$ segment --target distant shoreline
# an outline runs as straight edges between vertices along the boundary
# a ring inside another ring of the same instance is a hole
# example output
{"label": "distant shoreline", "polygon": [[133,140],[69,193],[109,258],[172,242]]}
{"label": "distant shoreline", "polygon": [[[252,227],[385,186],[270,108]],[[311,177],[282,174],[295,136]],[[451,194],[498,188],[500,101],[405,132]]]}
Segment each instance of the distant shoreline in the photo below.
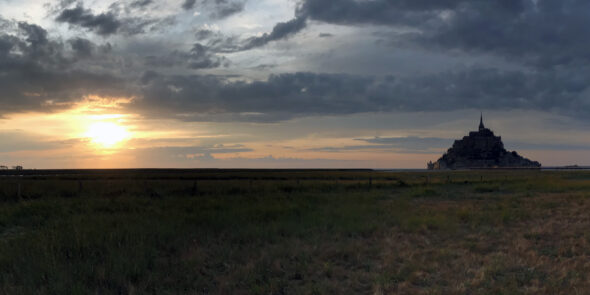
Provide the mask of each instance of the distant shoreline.
{"label": "distant shoreline", "polygon": [[430,170],[422,168],[402,168],[380,169],[341,169],[303,168],[299,169],[289,168],[282,169],[272,168],[255,168],[251,169],[237,168],[232,168],[228,169],[224,168],[128,168],[114,169],[110,168],[102,169],[46,169],[0,170],[0,176],[39,176],[94,175],[123,174],[160,174],[164,173],[177,174],[183,174],[192,173],[196,174],[203,173],[217,173],[230,172],[234,173],[263,172],[322,172],[320,171],[333,172],[337,171],[346,172],[441,172],[464,171],[522,171],[536,170],[547,171],[584,170],[590,170],[590,166],[546,166],[548,167],[532,168],[516,167],[510,168],[506,167],[490,168],[473,168],[450,170]]}

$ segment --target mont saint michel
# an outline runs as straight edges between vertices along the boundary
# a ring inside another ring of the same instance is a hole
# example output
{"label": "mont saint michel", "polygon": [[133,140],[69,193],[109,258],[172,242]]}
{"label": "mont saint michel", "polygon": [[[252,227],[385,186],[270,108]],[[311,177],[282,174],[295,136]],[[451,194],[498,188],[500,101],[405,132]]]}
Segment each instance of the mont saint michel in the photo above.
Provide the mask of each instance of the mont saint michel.
{"label": "mont saint michel", "polygon": [[428,169],[433,170],[458,169],[481,168],[538,168],[542,165],[538,162],[527,159],[521,156],[515,151],[510,152],[505,149],[500,136],[495,136],[493,132],[484,126],[483,121],[483,116],[480,116],[480,122],[478,130],[470,132],[468,136],[464,136],[462,140],[456,140],[451,148],[449,148],[445,154],[435,162],[429,162],[427,165]]}

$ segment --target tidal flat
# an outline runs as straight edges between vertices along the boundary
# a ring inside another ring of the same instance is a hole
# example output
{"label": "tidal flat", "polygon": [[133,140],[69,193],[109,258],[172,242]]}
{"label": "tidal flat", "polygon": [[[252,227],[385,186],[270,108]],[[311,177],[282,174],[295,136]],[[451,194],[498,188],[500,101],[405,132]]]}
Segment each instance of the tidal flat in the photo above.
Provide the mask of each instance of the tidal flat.
{"label": "tidal flat", "polygon": [[314,170],[78,170],[46,173],[42,171],[20,175],[0,175],[0,294],[576,294],[590,289],[590,171],[503,170],[436,172],[405,172]]}

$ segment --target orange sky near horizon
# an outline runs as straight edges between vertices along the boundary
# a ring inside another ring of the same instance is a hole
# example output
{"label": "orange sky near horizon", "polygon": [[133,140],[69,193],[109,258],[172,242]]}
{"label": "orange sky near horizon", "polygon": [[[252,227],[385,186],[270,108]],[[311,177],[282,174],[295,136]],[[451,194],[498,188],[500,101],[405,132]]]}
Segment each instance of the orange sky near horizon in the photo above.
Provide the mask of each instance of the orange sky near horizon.
{"label": "orange sky near horizon", "polygon": [[[143,168],[157,167],[178,168],[372,168],[380,169],[397,168],[424,168],[426,162],[436,160],[450,146],[429,148],[417,152],[360,144],[359,137],[366,136],[367,132],[347,132],[343,130],[333,130],[327,133],[303,132],[301,136],[291,137],[266,135],[262,129],[289,129],[279,124],[251,124],[251,129],[238,131],[230,129],[226,123],[184,122],[167,119],[149,119],[126,111],[126,107],[134,98],[105,98],[90,96],[68,109],[53,113],[23,113],[10,115],[0,120],[0,130],[15,132],[14,139],[24,136],[28,141],[14,150],[0,152],[4,162],[0,163],[8,166],[22,165],[26,168]],[[565,152],[546,150],[523,150],[517,151],[522,155],[541,161],[546,166],[580,163],[579,159],[588,159],[588,152],[584,150],[570,150]],[[395,138],[422,134],[426,136],[437,135],[437,130],[427,134],[425,130],[392,130],[384,135]],[[459,138],[456,134],[467,133],[468,129],[449,136]],[[261,130],[261,134],[255,134],[255,130]]]}

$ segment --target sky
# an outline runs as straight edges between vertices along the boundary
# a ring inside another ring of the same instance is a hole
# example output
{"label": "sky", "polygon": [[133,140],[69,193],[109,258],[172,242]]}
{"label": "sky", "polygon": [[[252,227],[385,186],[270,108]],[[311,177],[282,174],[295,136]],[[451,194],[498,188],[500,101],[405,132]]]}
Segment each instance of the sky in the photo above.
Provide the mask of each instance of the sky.
{"label": "sky", "polygon": [[579,0],[137,0],[0,0],[0,165],[34,168],[329,168],[425,168],[428,161],[435,161],[457,140],[477,128],[481,112],[486,126],[502,137],[505,147],[546,166],[579,164],[590,165],[590,23],[590,2]]}

